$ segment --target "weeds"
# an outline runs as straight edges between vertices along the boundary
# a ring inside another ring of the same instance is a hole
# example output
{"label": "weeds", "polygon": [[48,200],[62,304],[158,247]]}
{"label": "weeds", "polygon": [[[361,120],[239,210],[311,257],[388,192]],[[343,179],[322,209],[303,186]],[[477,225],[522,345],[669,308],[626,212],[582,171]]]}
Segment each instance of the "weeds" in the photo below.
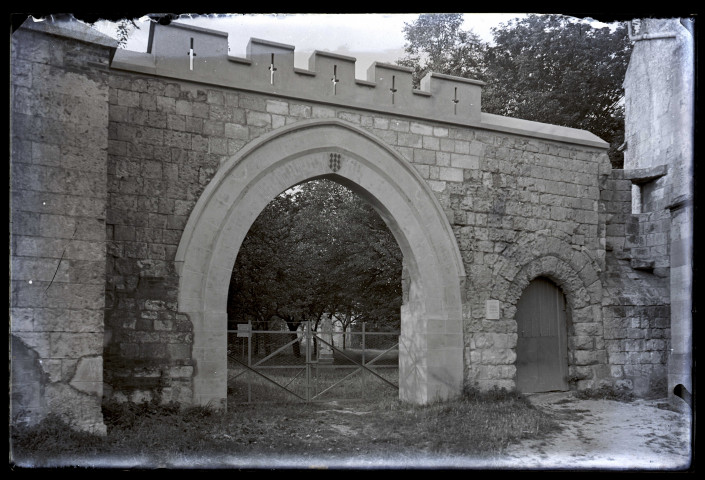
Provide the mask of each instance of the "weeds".
{"label": "weeds", "polygon": [[114,402],[110,402],[103,405],[103,419],[108,429],[113,428],[130,428],[138,421],[144,421],[145,418],[152,418],[169,417],[180,412],[180,407],[177,403],[161,404],[153,401],[141,403],[127,402],[122,403]]}
{"label": "weeds", "polygon": [[594,389],[586,389],[574,392],[574,396],[579,399],[612,400],[622,402],[632,402],[635,398],[634,394],[627,388],[622,388],[612,385],[604,384]]}
{"label": "weeds", "polygon": [[94,456],[105,452],[105,443],[102,437],[88,433],[77,431],[72,428],[56,415],[51,414],[35,425],[10,425],[11,459],[15,462],[35,467],[51,466],[56,458],[70,459],[85,456]]}
{"label": "weeds", "polygon": [[533,408],[530,402],[520,393],[516,391],[510,391],[506,389],[495,386],[488,390],[482,390],[475,386],[471,387],[466,386],[463,390],[463,398],[469,401],[484,402],[510,402],[514,401],[519,402],[528,407]]}
{"label": "weeds", "polygon": [[423,455],[479,455],[498,454],[510,443],[526,437],[539,438],[559,427],[548,415],[533,407],[519,394],[496,389],[486,392],[469,390],[459,399],[420,406],[385,398],[368,402],[339,402],[335,404],[285,403],[259,405],[233,404],[225,412],[206,407],[191,407],[180,410],[176,404],[160,405],[154,402],[143,404],[104,404],[104,418],[109,430],[104,438],[75,432],[55,418],[49,418],[38,427],[13,429],[13,452],[17,462],[34,465],[65,462],[67,458],[120,459],[121,465],[134,461],[136,466],[171,465],[197,461],[210,465],[233,458],[280,455],[297,458],[379,456],[390,458],[413,458]]}

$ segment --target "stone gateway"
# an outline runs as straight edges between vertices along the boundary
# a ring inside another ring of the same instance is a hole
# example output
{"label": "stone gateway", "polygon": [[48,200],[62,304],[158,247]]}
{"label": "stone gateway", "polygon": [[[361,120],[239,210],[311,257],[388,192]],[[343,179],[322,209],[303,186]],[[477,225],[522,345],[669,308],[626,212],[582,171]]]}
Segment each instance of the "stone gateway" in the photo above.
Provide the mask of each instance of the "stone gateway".
{"label": "stone gateway", "polygon": [[[488,114],[481,111],[482,82],[432,73],[414,90],[409,68],[375,62],[364,80],[355,78],[355,58],[318,51],[311,56],[308,69],[294,68],[294,46],[252,38],[245,58],[230,57],[225,33],[181,24],[152,24],[147,52],[130,52],[76,20],[34,22],[30,18],[11,37],[11,422],[35,422],[55,412],[81,430],[105,432],[100,406],[103,400],[172,402],[225,406],[227,390],[226,342],[228,281],[242,240],[261,211],[278,193],[309,179],[328,178],[349,187],[372,205],[388,225],[403,252],[407,283],[401,313],[399,396],[404,401],[421,403],[457,397],[465,386],[523,390],[596,388],[606,384],[630,389],[639,395],[666,394],[678,383],[691,390],[689,367],[689,273],[692,190],[688,144],[647,162],[642,154],[632,162],[629,151],[649,141],[628,128],[624,170],[611,169],[606,143],[589,132]],[[675,36],[637,42],[626,82],[628,120],[650,105],[630,103],[630,78],[641,60],[641,45],[688,53],[693,37],[678,21],[667,26]],[[635,212],[632,188],[639,188],[640,210]],[[688,70],[671,66],[688,86]],[[678,304],[676,327],[671,308]]]}

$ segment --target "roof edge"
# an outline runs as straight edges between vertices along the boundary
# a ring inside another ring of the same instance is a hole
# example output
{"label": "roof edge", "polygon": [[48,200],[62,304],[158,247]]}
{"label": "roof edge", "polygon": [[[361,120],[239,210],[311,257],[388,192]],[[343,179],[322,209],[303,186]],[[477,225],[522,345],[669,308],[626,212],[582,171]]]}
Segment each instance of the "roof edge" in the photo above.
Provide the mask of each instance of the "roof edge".
{"label": "roof edge", "polygon": [[88,43],[92,43],[106,47],[116,49],[118,45],[118,40],[108,36],[100,32],[70,15],[52,16],[38,20],[30,15],[17,30],[22,29],[37,31],[48,34],[60,36]]}

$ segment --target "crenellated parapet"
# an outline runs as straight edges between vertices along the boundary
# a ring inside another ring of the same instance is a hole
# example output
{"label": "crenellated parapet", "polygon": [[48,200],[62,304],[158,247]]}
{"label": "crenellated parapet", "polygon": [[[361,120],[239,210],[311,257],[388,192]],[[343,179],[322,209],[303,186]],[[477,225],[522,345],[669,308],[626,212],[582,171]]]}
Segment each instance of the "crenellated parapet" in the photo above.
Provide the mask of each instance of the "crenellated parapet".
{"label": "crenellated parapet", "polygon": [[175,23],[165,26],[152,22],[147,53],[141,53],[118,50],[111,67],[269,94],[384,111],[396,114],[464,124],[476,124],[480,122],[482,81],[431,73],[422,80],[420,90],[412,87],[412,69],[396,65],[376,62],[371,65],[364,80],[355,78],[355,58],[317,50],[309,58],[308,69],[296,68],[294,64],[294,46],[253,38],[249,41],[245,59],[228,55],[228,33]]}
{"label": "crenellated parapet", "polygon": [[323,51],[314,51],[309,60],[307,69],[294,67],[294,46],[251,37],[244,58],[228,54],[228,33],[177,23],[166,25],[151,23],[147,53],[135,52],[119,49],[112,60],[111,68],[270,95],[415,118],[421,120],[438,121],[496,131],[606,149],[608,144],[588,131],[507,117],[481,112],[481,90],[485,82],[431,72],[423,78],[419,90],[412,87],[412,69],[396,65],[376,62],[368,68],[366,80],[355,78],[355,58]]}

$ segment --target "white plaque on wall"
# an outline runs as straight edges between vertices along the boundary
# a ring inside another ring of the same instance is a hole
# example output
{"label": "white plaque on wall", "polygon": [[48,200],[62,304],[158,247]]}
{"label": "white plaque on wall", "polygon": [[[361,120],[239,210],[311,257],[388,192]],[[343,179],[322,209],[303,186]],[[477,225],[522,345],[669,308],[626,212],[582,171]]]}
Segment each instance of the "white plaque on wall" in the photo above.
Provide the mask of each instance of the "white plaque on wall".
{"label": "white plaque on wall", "polygon": [[251,324],[237,324],[237,338],[244,337],[246,338],[251,336]]}
{"label": "white plaque on wall", "polygon": [[500,305],[498,300],[486,300],[486,319],[491,320],[498,320],[500,317]]}

